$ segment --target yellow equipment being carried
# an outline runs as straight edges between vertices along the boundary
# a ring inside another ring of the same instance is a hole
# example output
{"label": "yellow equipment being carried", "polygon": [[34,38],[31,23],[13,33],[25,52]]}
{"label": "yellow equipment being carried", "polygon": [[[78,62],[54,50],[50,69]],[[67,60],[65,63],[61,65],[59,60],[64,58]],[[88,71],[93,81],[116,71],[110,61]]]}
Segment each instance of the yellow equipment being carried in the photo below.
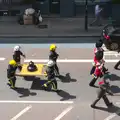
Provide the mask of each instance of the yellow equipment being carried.
{"label": "yellow equipment being carried", "polygon": [[29,65],[29,63],[27,64],[23,64],[22,66],[22,70],[18,73],[16,73],[16,76],[24,76],[22,77],[27,76],[47,76],[47,75],[45,71],[45,66],[47,65],[43,64],[35,64],[37,68],[37,70],[32,72],[28,71],[28,69],[27,69]]}

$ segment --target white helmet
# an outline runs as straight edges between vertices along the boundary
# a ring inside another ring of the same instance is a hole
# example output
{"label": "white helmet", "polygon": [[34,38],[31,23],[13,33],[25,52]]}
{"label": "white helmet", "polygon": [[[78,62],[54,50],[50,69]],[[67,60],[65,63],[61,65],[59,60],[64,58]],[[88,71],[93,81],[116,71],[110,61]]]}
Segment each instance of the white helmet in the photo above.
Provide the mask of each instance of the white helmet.
{"label": "white helmet", "polygon": [[49,60],[47,64],[48,67],[52,67],[54,64],[55,63],[51,60]]}
{"label": "white helmet", "polygon": [[15,46],[14,49],[14,51],[19,51],[20,50],[20,46]]}

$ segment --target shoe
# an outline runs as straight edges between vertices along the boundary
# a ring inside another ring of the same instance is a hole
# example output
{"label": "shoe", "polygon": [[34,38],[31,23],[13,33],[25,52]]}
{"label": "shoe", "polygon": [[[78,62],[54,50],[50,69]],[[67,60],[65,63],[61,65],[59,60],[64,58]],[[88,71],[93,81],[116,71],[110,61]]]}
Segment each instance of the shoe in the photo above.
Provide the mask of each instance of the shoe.
{"label": "shoe", "polygon": [[11,86],[11,84],[9,83],[6,84],[9,86]]}
{"label": "shoe", "polygon": [[90,87],[95,87],[95,85],[89,84]]}
{"label": "shoe", "polygon": [[119,68],[115,67],[113,68],[117,70]]}
{"label": "shoe", "polygon": [[15,87],[13,86],[9,87],[12,89],[15,89]]}
{"label": "shoe", "polygon": [[11,89],[15,89],[15,86],[11,85],[11,87],[10,85]]}
{"label": "shoe", "polygon": [[96,106],[95,105],[91,105],[91,108],[96,108]]}
{"label": "shoe", "polygon": [[111,107],[113,106],[113,105],[112,101],[111,103],[110,103],[106,106]]}

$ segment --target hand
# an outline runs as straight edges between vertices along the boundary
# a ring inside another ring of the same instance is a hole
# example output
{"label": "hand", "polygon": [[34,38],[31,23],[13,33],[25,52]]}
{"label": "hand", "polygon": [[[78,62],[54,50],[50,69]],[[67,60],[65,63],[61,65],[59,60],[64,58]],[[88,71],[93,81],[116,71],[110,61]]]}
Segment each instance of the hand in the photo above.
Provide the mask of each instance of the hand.
{"label": "hand", "polygon": [[26,58],[25,54],[24,57],[25,58]]}

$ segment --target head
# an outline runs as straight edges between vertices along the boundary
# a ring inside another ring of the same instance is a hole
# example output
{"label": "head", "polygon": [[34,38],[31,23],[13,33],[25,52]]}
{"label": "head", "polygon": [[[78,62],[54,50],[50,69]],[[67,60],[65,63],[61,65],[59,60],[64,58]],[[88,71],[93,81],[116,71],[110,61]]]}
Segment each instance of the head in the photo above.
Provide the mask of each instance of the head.
{"label": "head", "polygon": [[53,62],[55,61],[49,60],[47,64],[48,67],[53,67],[55,63]]}
{"label": "head", "polygon": [[14,67],[18,66],[17,65],[16,61],[14,60],[10,60],[9,62],[9,66],[10,65]]}
{"label": "head", "polygon": [[50,51],[55,51],[57,47],[55,44],[51,44],[50,49]]}
{"label": "head", "polygon": [[30,61],[29,64],[30,65],[34,65],[34,62]]}
{"label": "head", "polygon": [[96,47],[97,48],[102,47],[103,43],[99,41],[97,41],[95,45]]}
{"label": "head", "polygon": [[14,53],[16,51],[20,51],[20,48],[22,48],[18,45],[14,47]]}

